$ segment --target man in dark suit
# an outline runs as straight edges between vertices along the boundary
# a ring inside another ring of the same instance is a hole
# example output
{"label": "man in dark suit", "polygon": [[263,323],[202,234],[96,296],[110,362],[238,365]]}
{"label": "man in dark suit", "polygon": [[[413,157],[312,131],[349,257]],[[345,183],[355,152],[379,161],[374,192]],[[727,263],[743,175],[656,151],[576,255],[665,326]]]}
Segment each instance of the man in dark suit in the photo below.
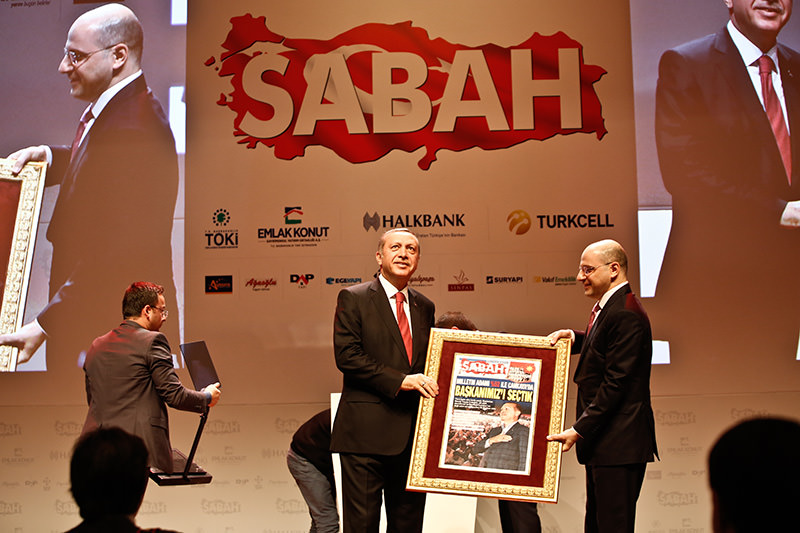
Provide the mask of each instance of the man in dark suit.
{"label": "man in dark suit", "polygon": [[518,423],[521,412],[519,406],[511,401],[503,404],[499,412],[501,425],[491,429],[485,438],[477,443],[474,448],[475,452],[484,454],[480,465],[487,468],[525,471],[527,464],[527,454],[529,435],[528,427]]}
{"label": "man in dark suit", "polygon": [[627,256],[621,245],[611,239],[590,244],[582,253],[577,279],[583,286],[585,295],[596,301],[587,331],[559,330],[549,335],[552,345],[561,337],[573,338],[573,352],[581,353],[573,380],[578,386],[577,419],[572,427],[561,433],[547,436],[547,440],[561,442],[564,453],[576,444],[578,461],[586,467],[587,492],[585,532],[633,532],[637,499],[643,482],[647,462],[651,462],[657,454],[653,412],[650,399],[650,375],[652,351],[652,338],[649,320],[639,301],[632,292],[627,280]]}
{"label": "man in dark suit", "polygon": [[385,232],[379,242],[376,257],[380,272],[376,280],[340,290],[334,321],[334,346],[336,363],[343,376],[342,394],[332,431],[331,451],[340,453],[342,465],[343,523],[345,532],[378,532],[382,494],[385,501],[388,531],[408,533],[422,530],[425,494],[405,490],[413,434],[420,395],[429,399],[438,395],[438,383],[423,374],[430,330],[434,322],[434,303],[407,285],[418,264],[420,251],[418,238],[404,227]]}
{"label": "man in dark suit", "polygon": [[[800,103],[800,54],[777,43],[778,34],[790,17],[793,0],[726,0],[730,21],[718,32],[667,51],[661,56],[656,94],[656,138],[663,183],[672,196],[672,226],[653,308],[659,318],[657,337],[670,340],[672,351],[690,375],[698,375],[693,366],[718,357],[720,364],[706,365],[718,380],[745,374],[741,370],[752,348],[767,356],[784,358],[787,371],[797,347],[798,319],[796,303],[800,295],[797,284],[785,284],[785,277],[800,261]],[[732,250],[743,250],[748,258],[758,258],[757,275],[751,261],[732,258]],[[774,128],[766,110],[770,101],[776,107]],[[748,331],[771,331],[771,335],[736,335]],[[684,327],[702,322],[703,328]],[[742,282],[755,276],[759,282]],[[764,60],[764,75],[758,64]]]}
{"label": "man in dark suit", "polygon": [[[51,299],[35,320],[12,334],[0,336],[0,344],[10,344],[20,349],[18,362],[25,363],[47,338],[47,370],[76,369],[77,354],[87,349],[93,338],[114,326],[110,319],[118,304],[116,293],[132,279],[153,279],[167,287],[167,297],[174,302],[176,297],[172,271],[172,223],[178,187],[178,166],[173,137],[159,102],[149,90],[140,67],[143,39],[142,27],[131,9],[118,4],[107,4],[82,14],[71,26],[59,70],[69,78],[72,96],[89,103],[72,147],[30,146],[8,156],[16,161],[12,171],[19,172],[27,161],[49,161],[46,185],[61,185],[46,235],[53,247],[49,285]],[[178,316],[167,333],[178,339]],[[88,307],[97,319],[83,320]]]}
{"label": "man in dark suit", "polygon": [[83,433],[102,427],[116,426],[143,439],[148,449],[151,466],[168,473],[173,471],[172,452],[169,437],[167,406],[186,411],[201,412],[217,403],[220,396],[219,383],[209,385],[201,391],[193,391],[183,386],[174,369],[168,341],[159,331],[168,315],[162,287],[148,282],[135,282],[125,292],[122,304],[124,321],[116,328],[95,340],[89,349],[84,366],[87,400],[89,407]]}

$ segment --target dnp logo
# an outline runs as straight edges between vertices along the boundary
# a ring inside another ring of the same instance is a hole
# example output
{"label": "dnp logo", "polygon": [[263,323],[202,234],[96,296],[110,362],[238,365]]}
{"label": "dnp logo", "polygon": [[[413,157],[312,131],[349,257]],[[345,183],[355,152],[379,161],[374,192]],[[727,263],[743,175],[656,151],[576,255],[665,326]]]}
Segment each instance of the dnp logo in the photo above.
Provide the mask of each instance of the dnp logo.
{"label": "dnp logo", "polygon": [[506,149],[529,140],[544,141],[558,135],[581,133],[603,138],[606,132],[601,103],[593,85],[607,72],[599,66],[585,64],[583,46],[562,31],[536,32],[523,41],[503,46],[491,42],[474,48],[446,41],[446,36],[429,37],[428,32],[408,21],[395,24],[369,23],[348,29],[328,40],[280,35],[267,27],[266,18],[247,14],[230,18],[231,28],[217,57],[207,58],[204,65],[214,68],[235,90],[224,90],[216,105],[228,107],[234,114],[232,131],[237,143],[252,149],[261,144],[274,148],[274,156],[285,161],[305,156],[309,146],[324,146],[350,163],[374,162],[394,150],[423,154],[417,165],[427,171],[441,150],[460,152],[475,147],[487,150]]}
{"label": "dnp logo", "polygon": [[233,293],[233,275],[217,275],[215,276],[205,276],[205,293],[208,294]]}
{"label": "dnp logo", "polygon": [[290,274],[290,282],[296,284],[301,288],[306,288],[310,282],[315,278],[314,274]]}

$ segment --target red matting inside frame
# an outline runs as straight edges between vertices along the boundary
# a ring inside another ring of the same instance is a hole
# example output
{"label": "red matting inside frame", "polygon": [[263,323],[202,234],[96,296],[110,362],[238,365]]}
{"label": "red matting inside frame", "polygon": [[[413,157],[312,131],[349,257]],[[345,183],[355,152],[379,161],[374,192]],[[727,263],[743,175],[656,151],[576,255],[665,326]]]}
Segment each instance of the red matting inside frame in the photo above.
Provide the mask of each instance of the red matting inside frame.
{"label": "red matting inside frame", "polygon": [[14,236],[14,230],[21,191],[22,182],[19,180],[12,180],[0,179],[0,301],[2,301],[2,296],[7,274],[7,268],[10,257],[11,246]]}
{"label": "red matting inside frame", "polygon": [[[552,394],[555,374],[556,350],[552,349],[443,341],[438,378],[440,393],[435,400],[432,418],[424,471],[424,477],[537,487],[543,486],[545,461],[552,403]],[[442,393],[450,390],[455,355],[457,353],[538,359],[542,361],[535,422],[532,420],[534,435],[532,443],[532,463],[529,475],[491,472],[481,472],[480,468],[465,470],[439,467],[439,461],[445,436],[445,424],[448,406],[447,394]]]}

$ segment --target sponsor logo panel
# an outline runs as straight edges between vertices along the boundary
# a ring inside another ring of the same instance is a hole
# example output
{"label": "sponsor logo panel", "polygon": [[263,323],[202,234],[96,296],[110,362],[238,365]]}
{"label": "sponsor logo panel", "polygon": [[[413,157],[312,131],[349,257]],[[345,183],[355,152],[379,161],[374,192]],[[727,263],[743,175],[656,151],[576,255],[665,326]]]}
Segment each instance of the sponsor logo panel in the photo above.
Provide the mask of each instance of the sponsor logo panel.
{"label": "sponsor logo panel", "polygon": [[447,287],[449,292],[467,292],[474,291],[475,287],[474,283],[470,283],[469,279],[462,269],[458,274],[453,276],[455,283],[449,283]]}
{"label": "sponsor logo panel", "polygon": [[205,230],[204,235],[204,241],[205,249],[234,249],[238,248],[239,242],[239,234],[238,229],[229,227],[231,220],[231,212],[224,208],[219,208],[213,212],[211,219],[214,227]]}
{"label": "sponsor logo panel", "polygon": [[278,226],[257,228],[257,240],[274,248],[287,248],[316,247],[321,243],[328,241],[330,226],[316,226],[303,224],[303,218],[305,214],[301,206],[284,206],[283,224]]}
{"label": "sponsor logo panel", "polygon": [[216,294],[233,293],[233,275],[207,275],[205,278],[205,294]]}

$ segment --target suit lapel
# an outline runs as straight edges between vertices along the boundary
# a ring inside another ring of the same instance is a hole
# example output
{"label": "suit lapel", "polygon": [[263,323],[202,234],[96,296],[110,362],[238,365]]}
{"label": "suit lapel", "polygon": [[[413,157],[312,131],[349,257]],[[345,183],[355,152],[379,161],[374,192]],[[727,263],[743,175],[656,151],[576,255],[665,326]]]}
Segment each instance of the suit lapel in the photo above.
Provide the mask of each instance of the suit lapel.
{"label": "suit lapel", "polygon": [[758,135],[773,134],[767,118],[740,54],[727,31],[724,27],[717,35],[714,48],[718,52],[715,56],[716,62],[708,68],[716,70],[710,73],[711,76],[725,81],[726,87],[719,90],[725,90],[718,96],[731,95],[737,102],[742,114],[746,117],[751,126],[759,131]]}
{"label": "suit lapel", "polygon": [[427,342],[427,339],[421,339],[422,335],[419,333],[423,330],[422,321],[422,316],[417,299],[416,291],[408,287],[410,313],[411,317],[412,339],[412,367],[414,363],[416,363],[421,354],[421,345],[422,341]]}
{"label": "suit lapel", "polygon": [[623,305],[627,294],[632,291],[629,284],[616,291],[609,299],[597,317],[594,324],[584,340],[582,347],[579,361],[574,374],[576,379],[586,358],[597,332],[601,330],[606,319],[613,310]]}
{"label": "suit lapel", "polygon": [[789,127],[792,150],[793,188],[797,188],[800,184],[796,183],[800,180],[800,57],[795,53],[791,53],[780,44],[778,50],[781,79],[788,116]]}

